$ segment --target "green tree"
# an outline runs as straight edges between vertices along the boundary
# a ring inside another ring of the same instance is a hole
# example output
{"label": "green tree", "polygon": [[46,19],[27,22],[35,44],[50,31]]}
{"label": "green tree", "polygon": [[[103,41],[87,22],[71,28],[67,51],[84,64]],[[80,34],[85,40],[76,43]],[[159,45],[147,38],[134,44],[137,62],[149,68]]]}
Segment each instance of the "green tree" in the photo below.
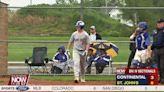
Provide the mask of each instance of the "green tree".
{"label": "green tree", "polygon": [[56,0],[56,3],[59,4],[66,4],[65,0]]}
{"label": "green tree", "polygon": [[108,6],[122,6],[124,4],[124,0],[84,0],[84,5],[86,6],[99,7],[103,7],[107,5]]}
{"label": "green tree", "polygon": [[77,4],[78,4],[78,1],[76,0],[68,0],[69,4],[74,4],[72,5]]}
{"label": "green tree", "polygon": [[[137,20],[137,22],[141,21],[145,21],[148,22],[150,29],[151,31],[154,27],[156,22],[159,18],[163,18],[164,13],[163,10],[159,9],[141,9],[139,10],[121,10],[123,11],[123,15],[122,15],[124,19],[129,20],[133,20],[131,21],[135,22],[135,17],[133,16],[136,16]],[[125,0],[126,5],[124,6],[127,7],[160,7],[164,6],[164,0]]]}

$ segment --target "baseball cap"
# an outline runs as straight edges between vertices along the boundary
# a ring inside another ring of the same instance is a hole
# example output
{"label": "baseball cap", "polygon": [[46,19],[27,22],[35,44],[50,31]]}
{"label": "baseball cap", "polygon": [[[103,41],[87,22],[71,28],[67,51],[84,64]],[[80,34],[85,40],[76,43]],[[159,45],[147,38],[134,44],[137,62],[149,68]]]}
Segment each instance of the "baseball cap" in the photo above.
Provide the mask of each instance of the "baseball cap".
{"label": "baseball cap", "polygon": [[63,46],[59,46],[58,50],[61,49],[62,49],[63,52],[65,52],[65,47]]}
{"label": "baseball cap", "polygon": [[97,28],[93,25],[89,28],[91,29],[95,29]]}
{"label": "baseball cap", "polygon": [[77,21],[75,26],[78,27],[78,26],[82,27],[86,24],[82,21]]}
{"label": "baseball cap", "polygon": [[143,30],[145,30],[149,27],[148,26],[147,22],[139,22],[138,25],[138,27],[143,28]]}
{"label": "baseball cap", "polygon": [[164,19],[160,19],[156,22],[159,23],[164,22]]}

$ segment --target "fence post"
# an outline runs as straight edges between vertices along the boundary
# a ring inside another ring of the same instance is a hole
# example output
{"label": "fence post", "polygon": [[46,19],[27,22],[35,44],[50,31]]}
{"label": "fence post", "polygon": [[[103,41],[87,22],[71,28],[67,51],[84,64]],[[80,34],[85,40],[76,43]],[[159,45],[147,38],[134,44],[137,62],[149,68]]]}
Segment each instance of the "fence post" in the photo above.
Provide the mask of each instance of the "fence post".
{"label": "fence post", "polygon": [[81,0],[80,7],[80,20],[83,20],[84,16],[84,2],[85,1]]}
{"label": "fence post", "polygon": [[0,2],[0,41],[1,39],[0,44],[0,75],[7,75],[8,69],[8,59],[7,61],[8,53],[8,43],[5,41],[1,41],[3,40],[7,40],[8,38],[8,15],[7,4]]}

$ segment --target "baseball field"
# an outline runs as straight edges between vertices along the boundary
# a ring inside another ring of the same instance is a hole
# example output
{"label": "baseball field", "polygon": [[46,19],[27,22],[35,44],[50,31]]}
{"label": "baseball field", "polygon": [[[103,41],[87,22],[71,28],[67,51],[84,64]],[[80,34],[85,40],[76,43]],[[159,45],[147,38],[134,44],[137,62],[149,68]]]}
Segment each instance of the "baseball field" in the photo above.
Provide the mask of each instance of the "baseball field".
{"label": "baseball field", "polygon": [[[25,61],[23,60],[27,57],[30,57],[32,54],[33,47],[47,47],[48,49],[48,57],[50,58],[54,57],[53,56],[56,52],[58,47],[62,45],[66,46],[68,41],[69,41],[69,36],[36,36],[30,36],[32,37],[26,36],[10,36],[9,39],[12,42],[9,42],[8,47],[8,61],[14,62],[15,61]],[[119,55],[112,60],[115,62],[127,62],[128,57],[129,53],[129,42],[122,42],[125,41],[129,41],[129,38],[127,37],[103,37],[103,40],[107,40],[111,42],[112,42],[118,46],[119,50]]]}
{"label": "baseball field", "polygon": [[[48,50],[47,54],[49,58],[52,58],[53,56],[56,52],[58,47],[62,45],[66,46],[69,39],[69,36],[65,36],[61,37],[62,36],[29,36],[11,36],[9,37],[8,52],[8,61],[11,62],[24,62],[24,60],[26,57],[30,57],[32,54],[33,47],[47,47],[48,49]],[[29,85],[74,85],[73,78],[74,78],[73,75],[44,75],[40,76],[31,76],[29,80]],[[103,37],[103,40],[107,40],[114,43],[115,44],[119,47],[119,54],[117,57],[113,58],[113,62],[127,62],[128,56],[130,51],[129,50],[129,43],[127,42],[122,42],[125,41],[129,41],[128,39],[130,38],[126,37]],[[115,83],[115,75],[87,75],[86,78],[87,82],[85,83],[79,83],[79,85],[114,85]],[[7,84],[9,79],[9,76],[5,77],[2,76],[0,79],[0,84]]]}

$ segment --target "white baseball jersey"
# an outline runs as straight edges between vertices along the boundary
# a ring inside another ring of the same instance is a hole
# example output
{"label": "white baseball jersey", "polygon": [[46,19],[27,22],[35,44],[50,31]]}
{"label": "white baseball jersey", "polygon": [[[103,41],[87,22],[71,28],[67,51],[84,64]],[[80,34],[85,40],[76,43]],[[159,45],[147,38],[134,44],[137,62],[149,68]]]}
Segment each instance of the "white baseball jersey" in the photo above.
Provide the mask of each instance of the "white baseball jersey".
{"label": "white baseball jersey", "polygon": [[71,36],[70,41],[69,42],[73,43],[71,42],[75,43],[73,45],[73,49],[78,50],[86,50],[86,45],[90,44],[90,41],[88,33],[84,31],[80,33],[77,31],[75,31]]}

